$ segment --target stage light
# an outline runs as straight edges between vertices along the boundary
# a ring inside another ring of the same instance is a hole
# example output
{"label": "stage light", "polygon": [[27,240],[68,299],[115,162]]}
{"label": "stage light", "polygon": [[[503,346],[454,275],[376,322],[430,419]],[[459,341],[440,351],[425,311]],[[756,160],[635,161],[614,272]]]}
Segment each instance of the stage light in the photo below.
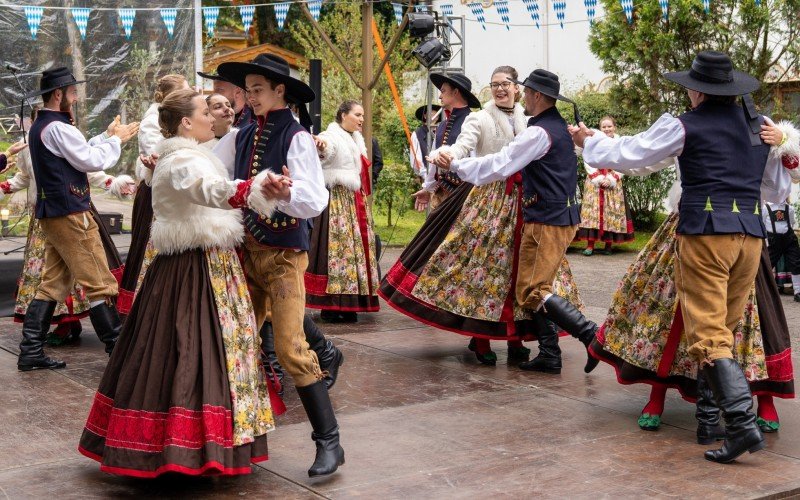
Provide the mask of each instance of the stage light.
{"label": "stage light", "polygon": [[410,36],[418,38],[423,38],[432,33],[435,29],[435,19],[433,15],[425,13],[411,13],[408,17],[408,28]]}
{"label": "stage light", "polygon": [[435,38],[429,38],[421,43],[418,47],[413,50],[412,53],[415,57],[424,67],[428,69],[437,64],[442,58],[449,59],[450,57],[450,52],[442,42]]}

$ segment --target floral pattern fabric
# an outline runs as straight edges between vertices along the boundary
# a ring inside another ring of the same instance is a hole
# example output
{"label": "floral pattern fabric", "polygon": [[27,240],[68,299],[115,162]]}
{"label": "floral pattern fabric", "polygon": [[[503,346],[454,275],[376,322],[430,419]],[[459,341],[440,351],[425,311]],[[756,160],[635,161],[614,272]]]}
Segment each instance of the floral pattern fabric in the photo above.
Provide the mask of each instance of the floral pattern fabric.
{"label": "floral pattern fabric", "polygon": [[147,270],[155,258],[158,253],[152,242],[152,239],[148,239],[144,255],[142,262],[140,272],[137,281],[136,288],[134,291],[134,297],[138,292],[141,287],[143,281],[146,274]]}
{"label": "floral pattern fabric", "polygon": [[343,186],[337,185],[330,188],[328,250],[328,264],[326,294],[331,295],[358,295],[377,296],[378,274],[372,218],[369,205],[365,204],[367,223],[367,242],[369,256],[365,255],[365,246],[360,229],[355,194]]}
{"label": "floral pattern fabric", "polygon": [[[675,231],[678,221],[678,214],[672,214],[657,231],[629,268],[614,296],[604,327],[604,350],[635,366],[654,372],[658,371],[665,351],[677,305],[677,295],[673,278],[675,251]],[[755,284],[753,284],[743,318],[734,331],[734,358],[740,364],[749,382],[767,379],[766,362],[755,296]],[[697,362],[687,354],[688,341],[682,333],[668,374],[697,379]]]}
{"label": "floral pattern fabric", "polygon": [[[29,304],[34,298],[41,282],[44,267],[45,249],[45,237],[38,220],[31,216],[22,272],[17,282],[18,286],[14,312],[16,317],[24,317]],[[79,318],[88,312],[90,305],[81,286],[76,282],[71,292],[72,308],[71,312],[64,301],[58,303],[53,316],[54,321],[67,321],[69,317]]]}
{"label": "floral pattern fabric", "polygon": [[[607,232],[626,234],[628,230],[622,180],[618,180],[614,188],[602,188],[591,183],[591,179],[587,176],[583,189],[582,199],[580,228],[595,229]],[[602,221],[601,218],[601,207],[602,209]]]}
{"label": "floral pattern fabric", "polygon": [[262,435],[274,429],[274,419],[270,403],[265,373],[260,360],[260,336],[255,327],[255,318],[244,274],[235,251],[212,248],[205,251],[210,277],[221,328],[227,368],[228,381],[231,390],[234,447],[253,442],[255,436]]}

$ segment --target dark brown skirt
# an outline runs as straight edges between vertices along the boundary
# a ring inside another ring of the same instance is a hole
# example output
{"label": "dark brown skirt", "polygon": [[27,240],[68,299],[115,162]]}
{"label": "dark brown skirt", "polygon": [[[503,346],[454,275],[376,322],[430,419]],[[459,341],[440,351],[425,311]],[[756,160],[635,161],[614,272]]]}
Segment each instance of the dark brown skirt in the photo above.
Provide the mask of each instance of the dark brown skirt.
{"label": "dark brown skirt", "polygon": [[267,435],[256,436],[255,443],[233,446],[232,408],[221,329],[205,257],[201,249],[174,255],[158,255],[149,269],[105,371],[80,440],[79,452],[100,462],[102,471],[136,477],[155,477],[168,471],[190,475],[231,475],[251,473],[250,464],[267,459]]}
{"label": "dark brown skirt", "polygon": [[120,314],[129,314],[145,255],[146,250],[150,235],[153,216],[152,201],[152,188],[142,181],[138,186],[133,205],[131,241],[125,264],[125,268],[120,282],[120,293],[117,306]]}

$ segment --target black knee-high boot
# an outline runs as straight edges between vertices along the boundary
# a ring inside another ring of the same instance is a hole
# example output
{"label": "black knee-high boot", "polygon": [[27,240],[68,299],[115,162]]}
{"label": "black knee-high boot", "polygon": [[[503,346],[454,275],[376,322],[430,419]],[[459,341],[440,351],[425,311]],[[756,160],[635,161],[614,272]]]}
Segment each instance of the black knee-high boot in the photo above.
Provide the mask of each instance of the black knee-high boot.
{"label": "black knee-high boot", "polygon": [[121,320],[115,306],[107,301],[92,307],[89,309],[90,320],[95,331],[98,337],[105,345],[105,352],[110,355],[117,341],[122,325]]}
{"label": "black knee-high boot", "polygon": [[321,370],[327,374],[324,380],[328,389],[332,388],[336,382],[338,375],[339,368],[343,363],[344,357],[340,350],[333,343],[333,342],[325,337],[322,331],[314,321],[310,315],[305,314],[303,326],[306,340],[309,344],[311,349],[317,354]]}
{"label": "black knee-high boot", "polygon": [[725,435],[725,430],[720,424],[720,411],[714,400],[714,396],[702,371],[698,371],[697,386],[698,397],[696,403],[696,418],[698,423],[697,432],[697,440],[698,444],[707,445],[712,444],[716,441],[724,439]]}
{"label": "black knee-high boot", "polygon": [[39,369],[59,369],[67,367],[63,361],[52,359],[44,355],[44,344],[51,320],[56,306],[56,302],[35,299],[28,305],[23,324],[22,333],[23,339],[20,345],[20,353],[18,359],[18,370],[23,371],[29,371]]}
{"label": "black knee-high boot", "polygon": [[548,319],[557,325],[572,336],[578,339],[587,349],[587,360],[584,370],[587,373],[591,372],[597,365],[599,361],[590,355],[588,351],[589,346],[595,337],[598,327],[595,323],[587,319],[581,312],[565,299],[557,295],[551,295],[545,303],[540,312]]}
{"label": "black knee-high boot", "polygon": [[546,319],[542,314],[537,312],[533,317],[539,344],[539,353],[534,359],[519,364],[519,369],[530,371],[535,371],[554,374],[560,374],[562,367],[561,351],[558,341],[558,328],[551,322]]}
{"label": "black knee-high boot", "polygon": [[278,384],[276,389],[279,396],[283,396],[284,392],[283,382],[285,375],[284,371],[278,360],[275,349],[273,328],[271,322],[264,322],[260,331],[262,358],[262,362],[267,372],[268,377],[274,375]]}
{"label": "black knee-high boot", "polygon": [[340,444],[339,429],[326,386],[323,380],[309,386],[296,388],[313,429],[311,437],[316,444],[316,455],[314,463],[308,471],[309,477],[322,476],[335,472],[339,466],[345,463],[344,451]]}

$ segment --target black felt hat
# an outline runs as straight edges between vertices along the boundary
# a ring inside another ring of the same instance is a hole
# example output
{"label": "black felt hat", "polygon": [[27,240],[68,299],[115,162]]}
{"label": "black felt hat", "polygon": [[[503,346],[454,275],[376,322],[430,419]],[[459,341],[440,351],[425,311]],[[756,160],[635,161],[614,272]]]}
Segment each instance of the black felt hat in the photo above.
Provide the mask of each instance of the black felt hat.
{"label": "black felt hat", "polygon": [[205,79],[207,79],[215,81],[221,81],[231,83],[226,79],[224,78],[218,74],[214,73],[198,72],[196,74]]}
{"label": "black felt hat", "polygon": [[65,87],[85,83],[86,80],[77,81],[74,76],[67,67],[58,67],[43,71],[40,83],[40,90],[34,91],[26,95],[25,98],[35,97]]}
{"label": "black felt hat", "polygon": [[677,72],[664,73],[664,77],[688,89],[712,95],[725,96],[737,96],[751,93],[760,87],[760,82],[749,74],[733,69],[733,65],[729,56],[725,53],[713,51],[704,51],[697,54],[689,70]]}
{"label": "black felt hat", "polygon": [[[415,112],[415,116],[419,121],[423,121],[423,117],[425,113],[427,113],[428,105],[421,105]],[[438,112],[442,107],[438,105],[434,104],[431,107],[432,112],[434,113]]]}
{"label": "black felt hat", "polygon": [[454,87],[459,89],[466,100],[469,107],[472,108],[481,108],[481,102],[471,91],[471,80],[462,73],[453,73],[449,74],[437,73],[430,73],[430,80],[440,91],[442,84],[447,83]]}
{"label": "black felt hat", "polygon": [[542,69],[535,69],[524,81],[520,81],[509,78],[508,80],[512,82],[532,89],[552,98],[572,103],[574,102],[560,94],[560,83],[557,75],[546,70]]}
{"label": "black felt hat", "polygon": [[250,74],[262,75],[269,80],[286,86],[287,101],[297,104],[313,102],[315,98],[315,93],[308,84],[291,76],[288,62],[281,57],[273,54],[260,54],[250,63],[235,62],[221,63],[217,69],[219,77],[242,88],[245,88],[245,77]]}

